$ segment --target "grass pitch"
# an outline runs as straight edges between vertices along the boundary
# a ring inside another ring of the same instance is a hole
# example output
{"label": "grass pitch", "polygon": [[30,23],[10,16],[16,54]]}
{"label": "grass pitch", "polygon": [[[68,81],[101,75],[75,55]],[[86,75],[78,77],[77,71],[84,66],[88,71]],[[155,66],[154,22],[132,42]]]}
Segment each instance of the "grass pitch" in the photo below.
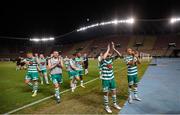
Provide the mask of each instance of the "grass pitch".
{"label": "grass pitch", "polygon": [[[105,114],[103,106],[103,96],[101,84],[101,80],[98,79],[94,81],[85,85],[87,87],[85,88],[78,87],[73,94],[69,91],[61,95],[61,103],[56,105],[54,98],[52,98],[40,103],[24,109],[17,112],[18,114],[22,113],[41,114],[45,113],[71,114]],[[0,62],[0,92],[1,90],[0,97],[0,113],[5,113],[12,110],[23,106],[24,105],[31,103],[54,94],[54,89],[52,83],[49,85],[39,85],[39,92],[37,96],[33,98],[31,96],[32,93],[30,88],[24,84],[25,70],[19,71],[15,71],[15,63],[9,62]],[[117,88],[117,98],[120,106],[123,106],[128,97],[128,93],[127,90],[128,86],[127,79],[127,72],[125,63],[119,59],[114,62],[114,66],[115,76]],[[99,77],[99,72],[97,64],[97,60],[90,60],[89,69],[89,74],[86,76],[84,76],[84,82],[94,79]],[[63,73],[63,83],[61,89],[63,91],[69,89],[69,80],[66,70]],[[148,66],[149,62],[143,62],[139,67],[139,80],[143,75]],[[114,114],[120,112],[112,108]],[[110,105],[113,105],[110,97]]]}

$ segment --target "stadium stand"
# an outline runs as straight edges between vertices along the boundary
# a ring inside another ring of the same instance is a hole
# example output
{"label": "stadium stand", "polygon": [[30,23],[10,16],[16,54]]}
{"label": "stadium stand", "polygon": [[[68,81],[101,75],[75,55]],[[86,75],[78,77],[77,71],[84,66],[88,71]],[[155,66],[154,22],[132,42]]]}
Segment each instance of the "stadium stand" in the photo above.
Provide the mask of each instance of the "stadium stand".
{"label": "stadium stand", "polygon": [[[176,53],[180,48],[180,41],[179,37],[180,37],[178,34],[172,34],[174,35],[169,34],[165,35],[129,35],[113,34],[111,35],[106,35],[98,37],[93,37],[83,41],[79,41],[63,44],[62,43],[58,41],[50,43],[31,43],[27,40],[16,40],[10,39],[8,42],[2,39],[0,41],[0,58],[15,58],[24,53],[28,51],[43,53],[46,55],[49,55],[53,49],[60,50],[62,51],[62,55],[64,56],[69,55],[73,52],[78,50],[79,51],[83,53],[87,53],[89,57],[93,57],[93,58],[98,56],[100,52],[104,52],[106,50],[107,44],[111,42],[112,40],[116,45],[117,49],[123,54],[125,54],[126,47],[130,47],[137,50],[137,46],[140,52],[148,53],[152,56],[171,56],[174,52],[176,49]],[[176,46],[172,47],[169,46],[169,43],[175,43]],[[142,45],[138,47],[136,43],[141,43]],[[8,47],[8,44],[11,44],[11,47]]]}

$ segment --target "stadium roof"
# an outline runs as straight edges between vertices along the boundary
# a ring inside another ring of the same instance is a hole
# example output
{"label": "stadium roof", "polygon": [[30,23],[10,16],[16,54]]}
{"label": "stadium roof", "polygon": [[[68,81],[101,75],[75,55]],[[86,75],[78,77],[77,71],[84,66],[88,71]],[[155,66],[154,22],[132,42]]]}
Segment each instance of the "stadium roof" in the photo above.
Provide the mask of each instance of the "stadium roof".
{"label": "stadium roof", "polygon": [[[150,20],[146,21],[141,20],[137,21],[133,25],[123,24],[125,23],[115,25],[113,24],[108,25],[104,26],[100,26],[92,28],[90,28],[86,30],[77,32],[77,29],[74,30],[65,34],[57,36],[54,36],[57,41],[58,39],[59,43],[66,43],[73,42],[90,39],[90,38],[94,38],[106,36],[111,35],[127,35],[125,36],[134,35],[155,35],[174,34],[179,34],[180,30],[180,22],[176,23],[175,25],[171,25],[168,20],[154,21],[156,20]],[[1,36],[1,38],[12,39],[14,39],[29,40],[30,38],[11,37],[7,37]]]}
{"label": "stadium roof", "polygon": [[[78,0],[70,1],[64,1],[62,0],[58,2],[56,1],[34,1],[32,0],[28,2],[26,1],[11,1],[1,3],[0,10],[1,18],[0,25],[0,36],[7,36],[13,38],[29,38],[35,36],[58,36],[70,32],[83,26],[89,25],[93,23],[109,20],[117,18],[122,18],[134,15],[138,19],[151,19],[168,18],[172,16],[176,16],[180,15],[180,0],[160,0],[156,1],[150,0],[110,0],[104,1],[106,0],[86,1],[76,1]],[[143,23],[142,24],[136,23],[133,29],[134,32],[147,33],[158,32],[162,33],[167,31],[166,28],[161,28],[168,25],[167,24],[163,25],[165,23],[160,24],[148,22],[152,24],[147,25]],[[129,32],[128,27],[119,26],[116,31],[120,31],[120,33],[124,33]],[[75,35],[86,36],[81,33],[74,33]],[[100,32],[103,29],[98,30],[99,28],[95,29]],[[104,31],[109,32],[108,28]],[[109,26],[107,26],[102,28],[105,28]],[[76,38],[80,38],[78,37],[74,36]],[[94,29],[90,31],[94,31]]]}
{"label": "stadium roof", "polygon": [[59,41],[64,43],[69,42],[73,42],[82,40],[86,40],[90,38],[102,37],[105,36],[118,34],[119,35],[123,35],[127,36],[132,35],[158,35],[175,34],[179,34],[180,30],[180,28],[179,23],[175,25],[172,25],[170,24],[166,21],[152,21],[144,22],[138,21],[140,22],[136,22],[136,24],[132,25],[123,24],[115,25],[111,25],[103,26],[87,29],[88,30],[78,32],[74,31],[66,35],[61,37],[62,36],[60,36],[59,40],[57,36],[57,38]]}

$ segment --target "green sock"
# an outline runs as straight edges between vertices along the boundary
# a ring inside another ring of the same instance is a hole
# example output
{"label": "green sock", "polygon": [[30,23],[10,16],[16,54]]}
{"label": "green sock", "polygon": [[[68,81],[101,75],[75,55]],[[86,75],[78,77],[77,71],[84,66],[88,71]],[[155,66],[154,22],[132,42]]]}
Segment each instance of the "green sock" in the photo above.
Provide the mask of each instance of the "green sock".
{"label": "green sock", "polygon": [[109,102],[108,97],[108,96],[104,95],[104,106],[108,106],[108,102],[109,104],[108,100]]}
{"label": "green sock", "polygon": [[114,104],[118,103],[117,102],[116,95],[112,95],[112,99]]}
{"label": "green sock", "polygon": [[33,84],[30,82],[28,82],[28,86],[32,89],[33,88]]}
{"label": "green sock", "polygon": [[59,88],[55,88],[55,94],[57,96],[55,97],[60,96],[60,92]]}
{"label": "green sock", "polygon": [[33,86],[33,91],[36,92],[37,92],[38,88],[38,82],[35,82]]}
{"label": "green sock", "polygon": [[134,89],[134,94],[137,95],[138,94],[138,90],[136,86]]}
{"label": "green sock", "polygon": [[43,77],[41,75],[40,78],[41,82],[43,82]]}
{"label": "green sock", "polygon": [[129,88],[128,90],[129,94],[130,96],[132,92],[132,88]]}

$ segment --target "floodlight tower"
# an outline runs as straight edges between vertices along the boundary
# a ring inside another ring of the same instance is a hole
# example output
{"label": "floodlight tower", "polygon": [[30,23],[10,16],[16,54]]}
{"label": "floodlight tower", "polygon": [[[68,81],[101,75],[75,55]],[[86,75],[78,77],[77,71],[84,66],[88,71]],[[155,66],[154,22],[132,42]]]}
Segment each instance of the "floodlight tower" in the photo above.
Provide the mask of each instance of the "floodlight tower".
{"label": "floodlight tower", "polygon": [[143,43],[139,42],[135,43],[135,44],[137,52],[139,49],[139,47],[143,46]]}
{"label": "floodlight tower", "polygon": [[180,18],[178,17],[174,17],[170,19],[170,23],[172,24],[176,23],[180,21]]}
{"label": "floodlight tower", "polygon": [[127,18],[129,19],[121,20],[115,19],[110,21],[104,22],[102,22],[94,24],[87,26],[82,27],[76,30],[77,32],[84,31],[88,29],[97,27],[102,26],[108,25],[112,24],[117,25],[122,23],[129,24],[131,25],[135,23],[135,19],[133,18]]}
{"label": "floodlight tower", "polygon": [[[178,24],[176,23],[180,22],[180,17],[172,17],[169,21],[172,26],[172,29],[174,30],[174,29],[176,25],[174,24]],[[171,48],[176,48],[176,43],[174,42],[172,42],[168,44],[166,51],[164,55],[165,57],[167,53],[170,49]],[[173,31],[171,31],[173,32],[175,32]]]}
{"label": "floodlight tower", "polygon": [[[52,43],[50,42],[55,40],[55,38],[53,37],[43,37],[41,38],[30,38],[29,41],[36,43],[38,43],[36,44],[41,46],[39,47],[41,48],[37,47],[39,48],[37,49],[39,53],[39,49],[44,49],[43,48],[43,45],[44,43]],[[45,45],[44,47],[47,47],[46,44]]]}
{"label": "floodlight tower", "polygon": [[164,57],[166,57],[168,52],[172,47],[173,49],[176,48],[176,43],[174,42],[170,42],[168,45],[166,50],[164,54]]}

